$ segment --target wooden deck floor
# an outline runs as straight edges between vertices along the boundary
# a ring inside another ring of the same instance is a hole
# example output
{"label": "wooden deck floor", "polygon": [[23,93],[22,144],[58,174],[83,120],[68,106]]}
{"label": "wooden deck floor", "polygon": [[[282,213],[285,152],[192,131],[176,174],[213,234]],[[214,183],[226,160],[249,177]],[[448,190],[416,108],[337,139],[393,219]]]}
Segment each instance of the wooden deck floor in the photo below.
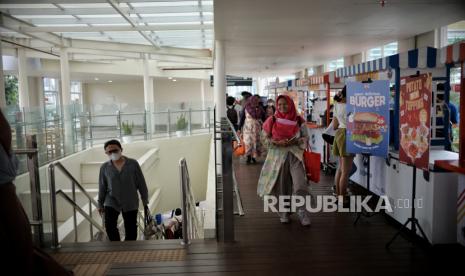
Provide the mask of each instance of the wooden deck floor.
{"label": "wooden deck floor", "polygon": [[[108,243],[65,247],[59,252],[68,252],[85,251],[89,252],[115,250],[119,251],[138,250],[176,250],[182,258],[175,260],[165,260],[111,263],[105,273],[109,275],[266,275],[432,275],[444,275],[453,267],[460,269],[465,258],[464,249],[458,246],[446,246],[429,248],[414,246],[400,236],[388,251],[384,245],[398,229],[382,215],[361,219],[357,226],[353,226],[354,214],[344,213],[320,213],[312,215],[312,227],[302,227],[294,216],[291,224],[284,225],[280,223],[276,214],[263,212],[263,206],[256,194],[256,185],[260,171],[261,165],[236,164],[236,172],[246,215],[242,217],[236,217],[235,224],[236,242],[227,244],[210,241],[195,241],[185,249],[176,241],[164,241],[134,242],[114,244]],[[333,178],[323,176],[322,183],[314,187],[314,193],[326,193]]]}

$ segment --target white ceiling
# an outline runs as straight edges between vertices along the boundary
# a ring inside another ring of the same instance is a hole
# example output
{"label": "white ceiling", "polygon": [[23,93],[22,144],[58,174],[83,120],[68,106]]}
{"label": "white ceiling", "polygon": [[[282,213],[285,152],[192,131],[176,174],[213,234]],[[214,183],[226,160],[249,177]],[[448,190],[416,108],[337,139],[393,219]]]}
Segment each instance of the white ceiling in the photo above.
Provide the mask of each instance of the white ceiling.
{"label": "white ceiling", "polygon": [[329,60],[361,52],[364,50],[390,42],[411,37],[457,21],[465,19],[465,0],[388,0],[385,7],[381,7],[378,0],[251,0],[215,0],[214,4],[215,38],[225,41],[226,65],[227,74],[242,75],[271,75],[292,73],[307,67],[322,64]]}

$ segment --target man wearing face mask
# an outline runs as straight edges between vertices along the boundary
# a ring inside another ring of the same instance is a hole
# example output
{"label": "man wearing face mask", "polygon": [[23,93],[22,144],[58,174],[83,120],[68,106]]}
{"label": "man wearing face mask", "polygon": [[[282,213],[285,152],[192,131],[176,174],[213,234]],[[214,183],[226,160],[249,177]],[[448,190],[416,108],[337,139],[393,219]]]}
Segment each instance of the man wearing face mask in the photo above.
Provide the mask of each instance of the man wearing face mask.
{"label": "man wearing face mask", "polygon": [[148,191],[143,174],[137,160],[132,159],[122,155],[122,148],[120,142],[116,140],[109,140],[104,145],[105,152],[110,159],[101,166],[99,180],[99,193],[98,197],[99,209],[100,214],[104,215],[105,226],[108,237],[111,241],[120,241],[120,237],[117,225],[117,221],[120,213],[122,213],[125,230],[125,240],[137,240],[137,216],[139,204],[139,199],[137,193],[139,191],[145,209],[147,209],[148,201]]}

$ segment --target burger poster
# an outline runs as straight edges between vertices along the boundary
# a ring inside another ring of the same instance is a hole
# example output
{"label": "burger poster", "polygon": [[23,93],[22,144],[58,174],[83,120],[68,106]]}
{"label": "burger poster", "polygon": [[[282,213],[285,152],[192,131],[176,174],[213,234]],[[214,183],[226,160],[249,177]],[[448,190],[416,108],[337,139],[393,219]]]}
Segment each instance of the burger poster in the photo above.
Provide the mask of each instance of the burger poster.
{"label": "burger poster", "polygon": [[361,153],[376,156],[386,157],[388,153],[389,141],[389,108],[390,92],[388,80],[378,80],[370,83],[350,82],[347,83],[347,98],[346,111],[348,116],[346,146],[348,152],[353,153]]}
{"label": "burger poster", "polygon": [[429,160],[430,130],[430,122],[431,100],[432,91],[431,85],[432,81],[431,74],[423,74],[416,77],[405,77],[401,78],[400,95],[400,143],[399,156],[400,162],[417,167],[424,170],[428,170]]}

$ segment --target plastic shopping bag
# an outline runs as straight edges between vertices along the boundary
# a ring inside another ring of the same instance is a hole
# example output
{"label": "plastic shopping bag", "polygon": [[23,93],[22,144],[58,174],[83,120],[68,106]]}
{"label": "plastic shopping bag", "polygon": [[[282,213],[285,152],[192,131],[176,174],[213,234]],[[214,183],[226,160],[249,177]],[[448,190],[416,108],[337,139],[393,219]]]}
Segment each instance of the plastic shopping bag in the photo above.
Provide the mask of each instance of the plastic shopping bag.
{"label": "plastic shopping bag", "polygon": [[321,155],[322,154],[311,151],[311,149],[308,149],[304,151],[304,161],[305,169],[307,176],[308,179],[316,183],[320,182],[320,171]]}

